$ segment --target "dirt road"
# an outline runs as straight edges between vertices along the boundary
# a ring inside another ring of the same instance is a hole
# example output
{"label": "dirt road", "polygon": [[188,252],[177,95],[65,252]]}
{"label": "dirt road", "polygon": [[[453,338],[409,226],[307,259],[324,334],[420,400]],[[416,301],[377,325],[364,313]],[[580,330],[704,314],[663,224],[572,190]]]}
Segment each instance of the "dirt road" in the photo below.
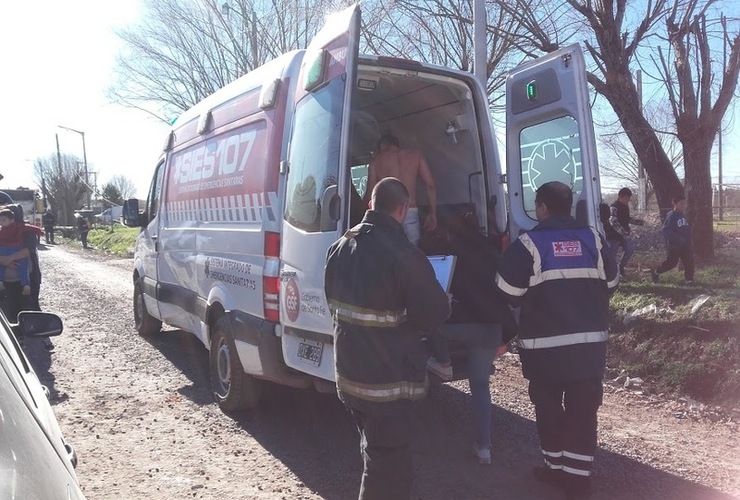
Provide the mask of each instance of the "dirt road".
{"label": "dirt road", "polygon": [[[77,449],[80,461],[77,469],[84,492],[91,499],[351,499],[357,496],[361,468],[356,431],[335,396],[274,387],[258,411],[224,415],[210,397],[205,348],[193,337],[179,330],[167,331],[150,341],[138,337],[132,325],[131,261],[106,258],[89,251],[56,246],[40,250],[43,273],[42,307],[63,317],[66,332],[55,339],[56,351],[49,355],[37,342],[29,342],[27,350],[43,382],[49,386],[61,427]],[[737,421],[681,418],[682,405],[628,392],[610,391],[600,414],[600,447],[596,455],[595,499],[728,499],[740,494],[740,447]],[[557,492],[530,479],[530,468],[538,462],[538,445],[532,411],[515,357],[510,355],[498,363],[498,373],[491,379],[494,396],[494,465],[478,467],[469,451],[472,432],[470,398],[466,383],[438,386],[424,404],[424,416],[416,466],[415,499],[559,499]]]}

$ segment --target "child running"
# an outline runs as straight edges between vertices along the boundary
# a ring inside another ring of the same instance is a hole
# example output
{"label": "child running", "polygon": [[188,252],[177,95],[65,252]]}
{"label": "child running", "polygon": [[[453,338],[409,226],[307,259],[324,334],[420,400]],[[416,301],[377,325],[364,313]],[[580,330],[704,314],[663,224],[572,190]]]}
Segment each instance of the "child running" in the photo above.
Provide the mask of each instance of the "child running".
{"label": "child running", "polygon": [[666,260],[658,267],[650,272],[653,282],[658,282],[660,274],[664,273],[676,267],[680,259],[683,263],[684,267],[685,284],[689,285],[693,284],[694,276],[694,261],[691,240],[691,232],[688,221],[685,214],[685,209],[686,203],[685,196],[681,194],[673,198],[673,210],[669,212],[662,227],[662,231],[666,239],[668,250]]}

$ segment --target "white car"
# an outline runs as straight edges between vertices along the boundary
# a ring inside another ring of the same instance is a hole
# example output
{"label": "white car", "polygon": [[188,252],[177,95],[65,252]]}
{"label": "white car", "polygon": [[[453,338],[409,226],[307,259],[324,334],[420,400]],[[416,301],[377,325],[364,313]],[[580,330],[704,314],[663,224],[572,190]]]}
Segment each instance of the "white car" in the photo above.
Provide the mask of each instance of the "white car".
{"label": "white car", "polygon": [[95,215],[97,221],[102,224],[107,224],[120,223],[121,221],[123,206],[114,206],[105,210],[99,214]]}
{"label": "white car", "polygon": [[84,499],[74,468],[77,462],[76,453],[72,447],[64,438],[48,400],[49,390],[41,384],[16,338],[47,337],[61,334],[63,327],[61,319],[55,314],[36,312],[20,312],[17,325],[10,324],[4,314],[0,313],[0,444],[0,499]]}

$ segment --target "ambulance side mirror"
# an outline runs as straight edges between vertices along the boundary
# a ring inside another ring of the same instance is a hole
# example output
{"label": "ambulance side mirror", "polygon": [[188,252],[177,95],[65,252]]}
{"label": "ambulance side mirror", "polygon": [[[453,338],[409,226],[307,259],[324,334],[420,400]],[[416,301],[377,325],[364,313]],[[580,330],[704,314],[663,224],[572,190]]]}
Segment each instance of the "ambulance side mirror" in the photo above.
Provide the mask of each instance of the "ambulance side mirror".
{"label": "ambulance side mirror", "polygon": [[124,201],[123,208],[123,222],[125,226],[130,227],[141,227],[143,224],[142,218],[143,218],[139,212],[138,199],[130,199]]}

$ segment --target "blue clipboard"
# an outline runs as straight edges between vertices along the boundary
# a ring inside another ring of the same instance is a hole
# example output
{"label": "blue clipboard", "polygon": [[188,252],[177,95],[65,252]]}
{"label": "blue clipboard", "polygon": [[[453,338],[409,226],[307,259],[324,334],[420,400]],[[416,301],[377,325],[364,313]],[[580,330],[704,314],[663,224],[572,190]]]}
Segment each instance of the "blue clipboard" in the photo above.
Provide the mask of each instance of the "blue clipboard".
{"label": "blue clipboard", "polygon": [[439,255],[437,256],[428,256],[428,259],[434,270],[436,278],[446,293],[449,293],[456,262],[456,256],[452,255]]}

